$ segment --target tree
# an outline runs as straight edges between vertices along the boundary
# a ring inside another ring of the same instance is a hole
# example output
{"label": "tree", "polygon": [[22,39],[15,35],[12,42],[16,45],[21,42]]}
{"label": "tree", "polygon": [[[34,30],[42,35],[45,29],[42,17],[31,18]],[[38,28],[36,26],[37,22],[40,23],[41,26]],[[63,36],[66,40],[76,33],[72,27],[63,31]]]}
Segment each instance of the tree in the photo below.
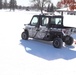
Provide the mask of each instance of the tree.
{"label": "tree", "polygon": [[5,0],[3,6],[4,9],[7,9],[8,7],[8,5],[7,0]]}
{"label": "tree", "polygon": [[50,10],[52,13],[54,10],[54,6],[52,2]]}
{"label": "tree", "polygon": [[41,10],[42,13],[44,6],[45,8],[46,3],[47,4],[52,2],[49,0],[32,0],[31,2],[34,4],[32,5],[36,7],[36,8]]}
{"label": "tree", "polygon": [[50,12],[50,4],[48,4],[47,11],[48,12]]}
{"label": "tree", "polygon": [[72,12],[75,8],[76,10],[76,0],[62,0],[58,2],[57,5],[58,8],[65,7],[69,7],[69,8]]}
{"label": "tree", "polygon": [[59,2],[61,1],[57,2],[57,8],[61,8],[62,6],[61,7],[61,2]]}
{"label": "tree", "polygon": [[48,12],[53,12],[55,8],[56,7],[52,4],[54,3],[50,4],[52,5],[48,4],[47,11]]}
{"label": "tree", "polygon": [[17,4],[16,0],[10,0],[9,5],[10,11],[12,8],[13,12],[16,8],[17,6]]}
{"label": "tree", "polygon": [[2,0],[0,0],[0,9],[2,9]]}

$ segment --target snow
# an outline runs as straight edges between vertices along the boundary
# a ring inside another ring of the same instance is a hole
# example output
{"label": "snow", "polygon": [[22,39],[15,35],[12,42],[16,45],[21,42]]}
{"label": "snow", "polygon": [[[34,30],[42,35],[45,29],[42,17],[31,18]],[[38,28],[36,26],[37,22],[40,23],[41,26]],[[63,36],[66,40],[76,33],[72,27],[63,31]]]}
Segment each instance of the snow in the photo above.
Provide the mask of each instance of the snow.
{"label": "snow", "polygon": [[[33,14],[37,14],[40,12],[28,11],[22,11],[16,10],[15,12],[11,11],[11,12],[8,10],[0,10],[0,75],[76,75],[76,46],[74,43],[72,46],[68,46],[64,45],[61,49],[57,49],[52,46],[52,43],[45,42],[41,41],[36,41],[38,40],[32,39],[26,40],[26,41],[21,39],[21,34],[23,30],[24,24],[29,23],[30,20]],[[72,16],[71,15],[69,19],[68,16],[64,16],[68,18],[68,21],[66,18],[65,22],[69,21]],[[73,23],[75,20],[76,16],[74,16],[75,17],[74,19],[72,18],[71,22]],[[73,38],[76,39],[76,34],[71,36],[75,37]],[[75,22],[75,24],[71,24],[72,26],[76,24]]]}

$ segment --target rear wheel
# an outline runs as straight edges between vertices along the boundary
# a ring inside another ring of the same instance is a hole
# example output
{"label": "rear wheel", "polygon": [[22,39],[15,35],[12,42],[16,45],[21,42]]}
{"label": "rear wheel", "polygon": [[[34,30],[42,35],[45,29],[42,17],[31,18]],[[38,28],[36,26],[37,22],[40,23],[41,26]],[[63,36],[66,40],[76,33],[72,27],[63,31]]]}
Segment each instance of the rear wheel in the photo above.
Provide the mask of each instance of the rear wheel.
{"label": "rear wheel", "polygon": [[73,38],[70,36],[66,36],[65,39],[65,44],[68,45],[72,45],[73,43]]}
{"label": "rear wheel", "polygon": [[27,40],[28,40],[28,33],[26,32],[22,32],[21,37],[22,39]]}
{"label": "rear wheel", "polygon": [[53,41],[53,46],[56,48],[61,48],[63,44],[63,42],[61,38],[55,38]]}

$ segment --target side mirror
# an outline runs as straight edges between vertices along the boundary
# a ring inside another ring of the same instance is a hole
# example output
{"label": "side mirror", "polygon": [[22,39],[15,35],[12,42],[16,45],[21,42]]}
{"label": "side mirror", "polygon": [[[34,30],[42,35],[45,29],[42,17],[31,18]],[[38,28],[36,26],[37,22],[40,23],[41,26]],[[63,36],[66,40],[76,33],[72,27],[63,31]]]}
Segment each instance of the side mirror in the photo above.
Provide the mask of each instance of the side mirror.
{"label": "side mirror", "polygon": [[24,24],[24,26],[29,25],[30,25],[30,23],[28,24]]}

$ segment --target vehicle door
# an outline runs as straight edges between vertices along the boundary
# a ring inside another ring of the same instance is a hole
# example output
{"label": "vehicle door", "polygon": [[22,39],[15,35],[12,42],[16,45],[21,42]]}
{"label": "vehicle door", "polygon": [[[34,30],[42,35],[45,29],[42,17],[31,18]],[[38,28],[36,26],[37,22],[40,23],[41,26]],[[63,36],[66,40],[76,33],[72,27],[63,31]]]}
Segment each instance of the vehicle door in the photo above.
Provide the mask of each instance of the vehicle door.
{"label": "vehicle door", "polygon": [[43,16],[40,18],[41,23],[40,21],[40,23],[39,30],[36,36],[38,38],[43,39],[46,35],[46,33],[48,30],[47,26],[49,22],[49,17]]}
{"label": "vehicle door", "polygon": [[38,27],[39,23],[39,19],[38,18],[40,17],[36,16],[33,16],[33,17],[28,27],[29,35],[29,36],[34,38],[36,36],[37,30],[39,26]]}

